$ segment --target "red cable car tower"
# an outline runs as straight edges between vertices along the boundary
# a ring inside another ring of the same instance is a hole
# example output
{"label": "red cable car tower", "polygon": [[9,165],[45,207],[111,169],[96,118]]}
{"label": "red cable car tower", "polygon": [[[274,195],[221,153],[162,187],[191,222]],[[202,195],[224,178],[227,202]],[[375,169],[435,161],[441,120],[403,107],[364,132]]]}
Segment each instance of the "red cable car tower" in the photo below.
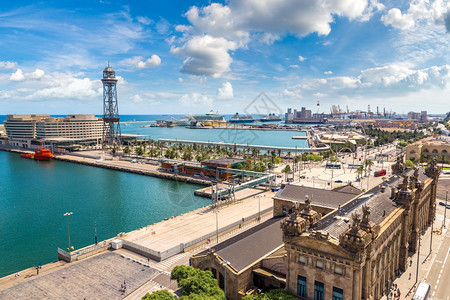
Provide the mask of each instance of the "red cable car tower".
{"label": "red cable car tower", "polygon": [[120,119],[118,108],[117,91],[116,89],[117,79],[115,75],[115,71],[110,67],[108,61],[108,66],[103,71],[103,76],[102,80],[103,86],[103,120],[104,124],[103,131],[103,143],[110,145],[121,144],[121,140]]}

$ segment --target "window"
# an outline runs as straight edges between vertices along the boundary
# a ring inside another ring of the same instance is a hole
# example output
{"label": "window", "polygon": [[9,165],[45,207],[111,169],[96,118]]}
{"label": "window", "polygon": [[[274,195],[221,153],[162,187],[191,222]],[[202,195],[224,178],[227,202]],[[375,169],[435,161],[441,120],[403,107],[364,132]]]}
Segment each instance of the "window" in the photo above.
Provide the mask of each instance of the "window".
{"label": "window", "polygon": [[298,281],[297,296],[302,297],[306,297],[306,277],[299,275],[298,276]]}
{"label": "window", "polygon": [[338,287],[333,287],[333,289],[332,300],[343,300],[343,289],[337,288]]}
{"label": "window", "polygon": [[323,300],[324,298],[324,283],[317,281],[315,281],[314,286],[314,300]]}
{"label": "window", "polygon": [[448,153],[447,150],[443,149],[445,150],[442,150],[442,154],[447,154]]}
{"label": "window", "polygon": [[411,149],[410,154],[415,154],[415,152],[416,151],[412,150]]}
{"label": "window", "polygon": [[335,273],[341,275],[343,274],[343,271],[341,267],[337,266],[336,266],[334,270]]}
{"label": "window", "polygon": [[423,152],[425,153],[429,153],[429,150],[428,149],[424,149]]}
{"label": "window", "polygon": [[433,149],[432,152],[434,154],[438,154],[438,150],[437,149]]}
{"label": "window", "polygon": [[323,262],[321,261],[317,261],[316,263],[316,267],[322,269],[323,269]]}
{"label": "window", "polygon": [[215,268],[211,268],[211,271],[213,275],[213,278],[217,278],[217,272]]}
{"label": "window", "polygon": [[306,263],[306,259],[305,256],[301,255],[299,258],[299,262],[305,264]]}

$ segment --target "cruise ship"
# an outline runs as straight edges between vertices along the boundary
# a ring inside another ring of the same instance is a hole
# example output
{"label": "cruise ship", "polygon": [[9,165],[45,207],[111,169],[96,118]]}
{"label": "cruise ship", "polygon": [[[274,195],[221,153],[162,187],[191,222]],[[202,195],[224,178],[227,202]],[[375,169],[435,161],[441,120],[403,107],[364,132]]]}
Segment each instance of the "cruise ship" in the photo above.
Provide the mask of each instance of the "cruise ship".
{"label": "cruise ship", "polygon": [[274,113],[272,114],[268,113],[270,114],[264,116],[260,119],[258,120],[261,122],[275,122],[282,121],[281,117],[278,115]]}
{"label": "cruise ship", "polygon": [[239,115],[239,113],[237,113],[228,121],[231,123],[253,123],[255,121],[253,117],[250,115]]}

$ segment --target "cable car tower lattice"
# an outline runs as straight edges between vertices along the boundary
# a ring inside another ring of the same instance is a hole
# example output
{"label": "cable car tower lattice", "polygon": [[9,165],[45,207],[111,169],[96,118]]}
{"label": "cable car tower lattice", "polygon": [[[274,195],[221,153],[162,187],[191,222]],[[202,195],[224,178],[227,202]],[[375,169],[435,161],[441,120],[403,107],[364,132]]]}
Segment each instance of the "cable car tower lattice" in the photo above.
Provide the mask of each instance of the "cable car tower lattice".
{"label": "cable car tower lattice", "polygon": [[109,145],[121,144],[121,140],[120,119],[118,108],[117,91],[116,89],[117,79],[115,75],[115,71],[110,67],[108,61],[108,66],[103,71],[103,76],[102,80],[103,86],[103,120],[104,124],[103,133],[103,142]]}

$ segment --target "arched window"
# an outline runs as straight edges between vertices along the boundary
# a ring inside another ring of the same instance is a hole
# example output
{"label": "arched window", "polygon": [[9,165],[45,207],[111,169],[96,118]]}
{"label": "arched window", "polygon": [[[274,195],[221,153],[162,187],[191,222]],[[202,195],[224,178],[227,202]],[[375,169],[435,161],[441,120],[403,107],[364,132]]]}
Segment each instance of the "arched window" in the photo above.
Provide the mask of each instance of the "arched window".
{"label": "arched window", "polygon": [[446,154],[448,154],[447,150],[443,149],[445,150],[442,150],[442,154],[448,155]]}
{"label": "arched window", "polygon": [[425,153],[429,153],[429,150],[428,149],[424,149],[423,152]]}
{"label": "arched window", "polygon": [[415,154],[416,153],[413,149],[412,151],[411,149],[410,154]]}
{"label": "arched window", "polygon": [[433,149],[432,152],[432,154],[438,154],[438,150],[437,149]]}

